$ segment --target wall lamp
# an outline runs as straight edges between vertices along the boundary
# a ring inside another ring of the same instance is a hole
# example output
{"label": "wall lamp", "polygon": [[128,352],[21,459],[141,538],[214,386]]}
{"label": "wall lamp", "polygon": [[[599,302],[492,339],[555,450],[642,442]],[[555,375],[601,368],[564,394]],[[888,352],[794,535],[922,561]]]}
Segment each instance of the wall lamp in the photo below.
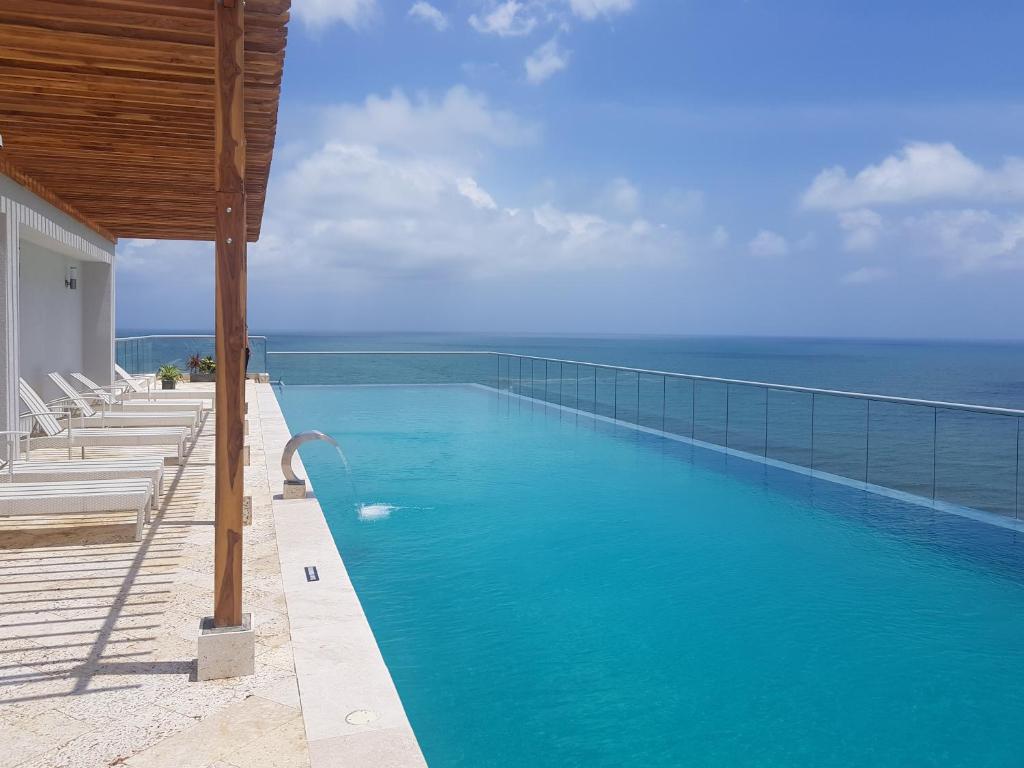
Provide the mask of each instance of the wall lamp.
{"label": "wall lamp", "polygon": [[78,271],[77,267],[69,266],[66,272],[65,283],[65,287],[71,290],[76,290],[78,281]]}

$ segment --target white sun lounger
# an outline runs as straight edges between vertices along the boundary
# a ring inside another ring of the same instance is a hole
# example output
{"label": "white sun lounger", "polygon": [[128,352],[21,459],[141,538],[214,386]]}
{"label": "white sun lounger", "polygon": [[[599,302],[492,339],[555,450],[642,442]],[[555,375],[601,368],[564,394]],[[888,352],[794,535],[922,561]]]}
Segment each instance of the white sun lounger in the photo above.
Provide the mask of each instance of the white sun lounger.
{"label": "white sun lounger", "polygon": [[102,428],[79,427],[73,426],[71,417],[64,426],[58,420],[65,415],[48,406],[24,379],[19,378],[19,392],[22,401],[29,410],[20,417],[33,419],[44,435],[30,439],[30,447],[67,447],[70,460],[73,447],[80,447],[84,460],[86,447],[115,446],[174,446],[177,451],[178,464],[182,462],[189,429],[181,427],[160,427],[146,428],[136,427]]}
{"label": "white sun lounger", "polygon": [[[193,412],[155,412],[145,413],[123,412],[108,412],[105,407],[105,403],[99,395],[88,395],[78,392],[60,373],[52,372],[47,375],[66,396],[67,400],[85,419],[79,422],[84,426],[109,427],[161,427],[180,426],[189,428],[194,440],[199,417]],[[102,409],[99,414],[89,403],[90,398],[102,403]]]}
{"label": "white sun lounger", "polygon": [[212,390],[164,390],[155,388],[155,382],[147,377],[141,376],[132,376],[122,367],[115,364],[114,369],[119,379],[127,384],[130,390],[126,395],[131,399],[146,399],[160,401],[167,399],[178,399],[201,398],[206,402],[208,408],[212,408],[216,393]]}
{"label": "white sun lounger", "polygon": [[70,375],[84,386],[88,394],[96,395],[110,408],[133,413],[149,413],[154,411],[175,412],[193,412],[199,420],[203,408],[209,402],[199,399],[165,399],[158,401],[136,400],[132,401],[125,399],[127,386],[125,382],[105,387],[100,386],[80,372],[74,372]]}
{"label": "white sun lounger", "polygon": [[132,458],[130,459],[91,459],[76,461],[33,461],[19,460],[0,469],[0,483],[7,481],[15,483],[58,483],[68,481],[134,479],[147,479],[152,482],[154,494],[154,503],[159,503],[162,493],[164,473],[164,466],[162,458]]}
{"label": "white sun lounger", "polygon": [[114,480],[76,481],[52,483],[0,483],[0,516],[46,516],[81,515],[96,513],[132,512],[136,514],[135,541],[142,540],[143,522],[149,522],[154,489],[151,480],[135,478]]}

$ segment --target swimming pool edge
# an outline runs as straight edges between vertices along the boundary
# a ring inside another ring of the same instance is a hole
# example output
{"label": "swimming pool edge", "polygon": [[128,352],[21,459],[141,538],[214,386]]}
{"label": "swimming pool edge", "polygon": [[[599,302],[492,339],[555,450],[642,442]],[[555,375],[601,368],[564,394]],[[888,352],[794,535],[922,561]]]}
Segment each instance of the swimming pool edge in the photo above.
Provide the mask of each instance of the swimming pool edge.
{"label": "swimming pool edge", "polygon": [[[420,768],[427,765],[398,694],[311,485],[305,499],[287,500],[282,498],[283,474],[279,462],[285,444],[291,435],[271,384],[258,384],[255,391],[265,449],[266,473],[278,543],[278,552],[291,631],[294,662],[310,758],[311,768],[374,766],[383,765]],[[305,567],[315,565],[320,580],[308,582]],[[300,458],[295,455],[296,470],[304,474]]]}

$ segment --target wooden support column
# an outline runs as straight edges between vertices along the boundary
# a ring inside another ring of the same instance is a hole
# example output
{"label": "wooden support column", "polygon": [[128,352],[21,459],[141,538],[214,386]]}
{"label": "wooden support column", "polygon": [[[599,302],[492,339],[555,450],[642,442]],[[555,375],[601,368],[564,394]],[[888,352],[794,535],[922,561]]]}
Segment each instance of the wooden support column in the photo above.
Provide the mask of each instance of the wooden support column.
{"label": "wooden support column", "polygon": [[243,461],[245,394],[246,300],[246,264],[245,135],[243,85],[244,63],[244,0],[215,0],[215,178],[216,200],[216,439],[214,626],[219,627],[239,627],[242,623],[242,515],[244,472]]}

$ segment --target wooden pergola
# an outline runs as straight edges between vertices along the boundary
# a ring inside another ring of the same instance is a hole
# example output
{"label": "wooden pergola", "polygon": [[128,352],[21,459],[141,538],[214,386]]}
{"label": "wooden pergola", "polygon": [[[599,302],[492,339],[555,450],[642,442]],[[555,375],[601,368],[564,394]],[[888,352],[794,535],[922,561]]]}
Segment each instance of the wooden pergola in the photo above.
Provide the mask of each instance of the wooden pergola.
{"label": "wooden pergola", "polygon": [[216,253],[216,517],[214,622],[217,627],[236,627],[242,624],[242,523],[246,321],[246,243],[258,240],[275,137],[290,0],[0,0],[0,171],[108,239],[214,240]]}

